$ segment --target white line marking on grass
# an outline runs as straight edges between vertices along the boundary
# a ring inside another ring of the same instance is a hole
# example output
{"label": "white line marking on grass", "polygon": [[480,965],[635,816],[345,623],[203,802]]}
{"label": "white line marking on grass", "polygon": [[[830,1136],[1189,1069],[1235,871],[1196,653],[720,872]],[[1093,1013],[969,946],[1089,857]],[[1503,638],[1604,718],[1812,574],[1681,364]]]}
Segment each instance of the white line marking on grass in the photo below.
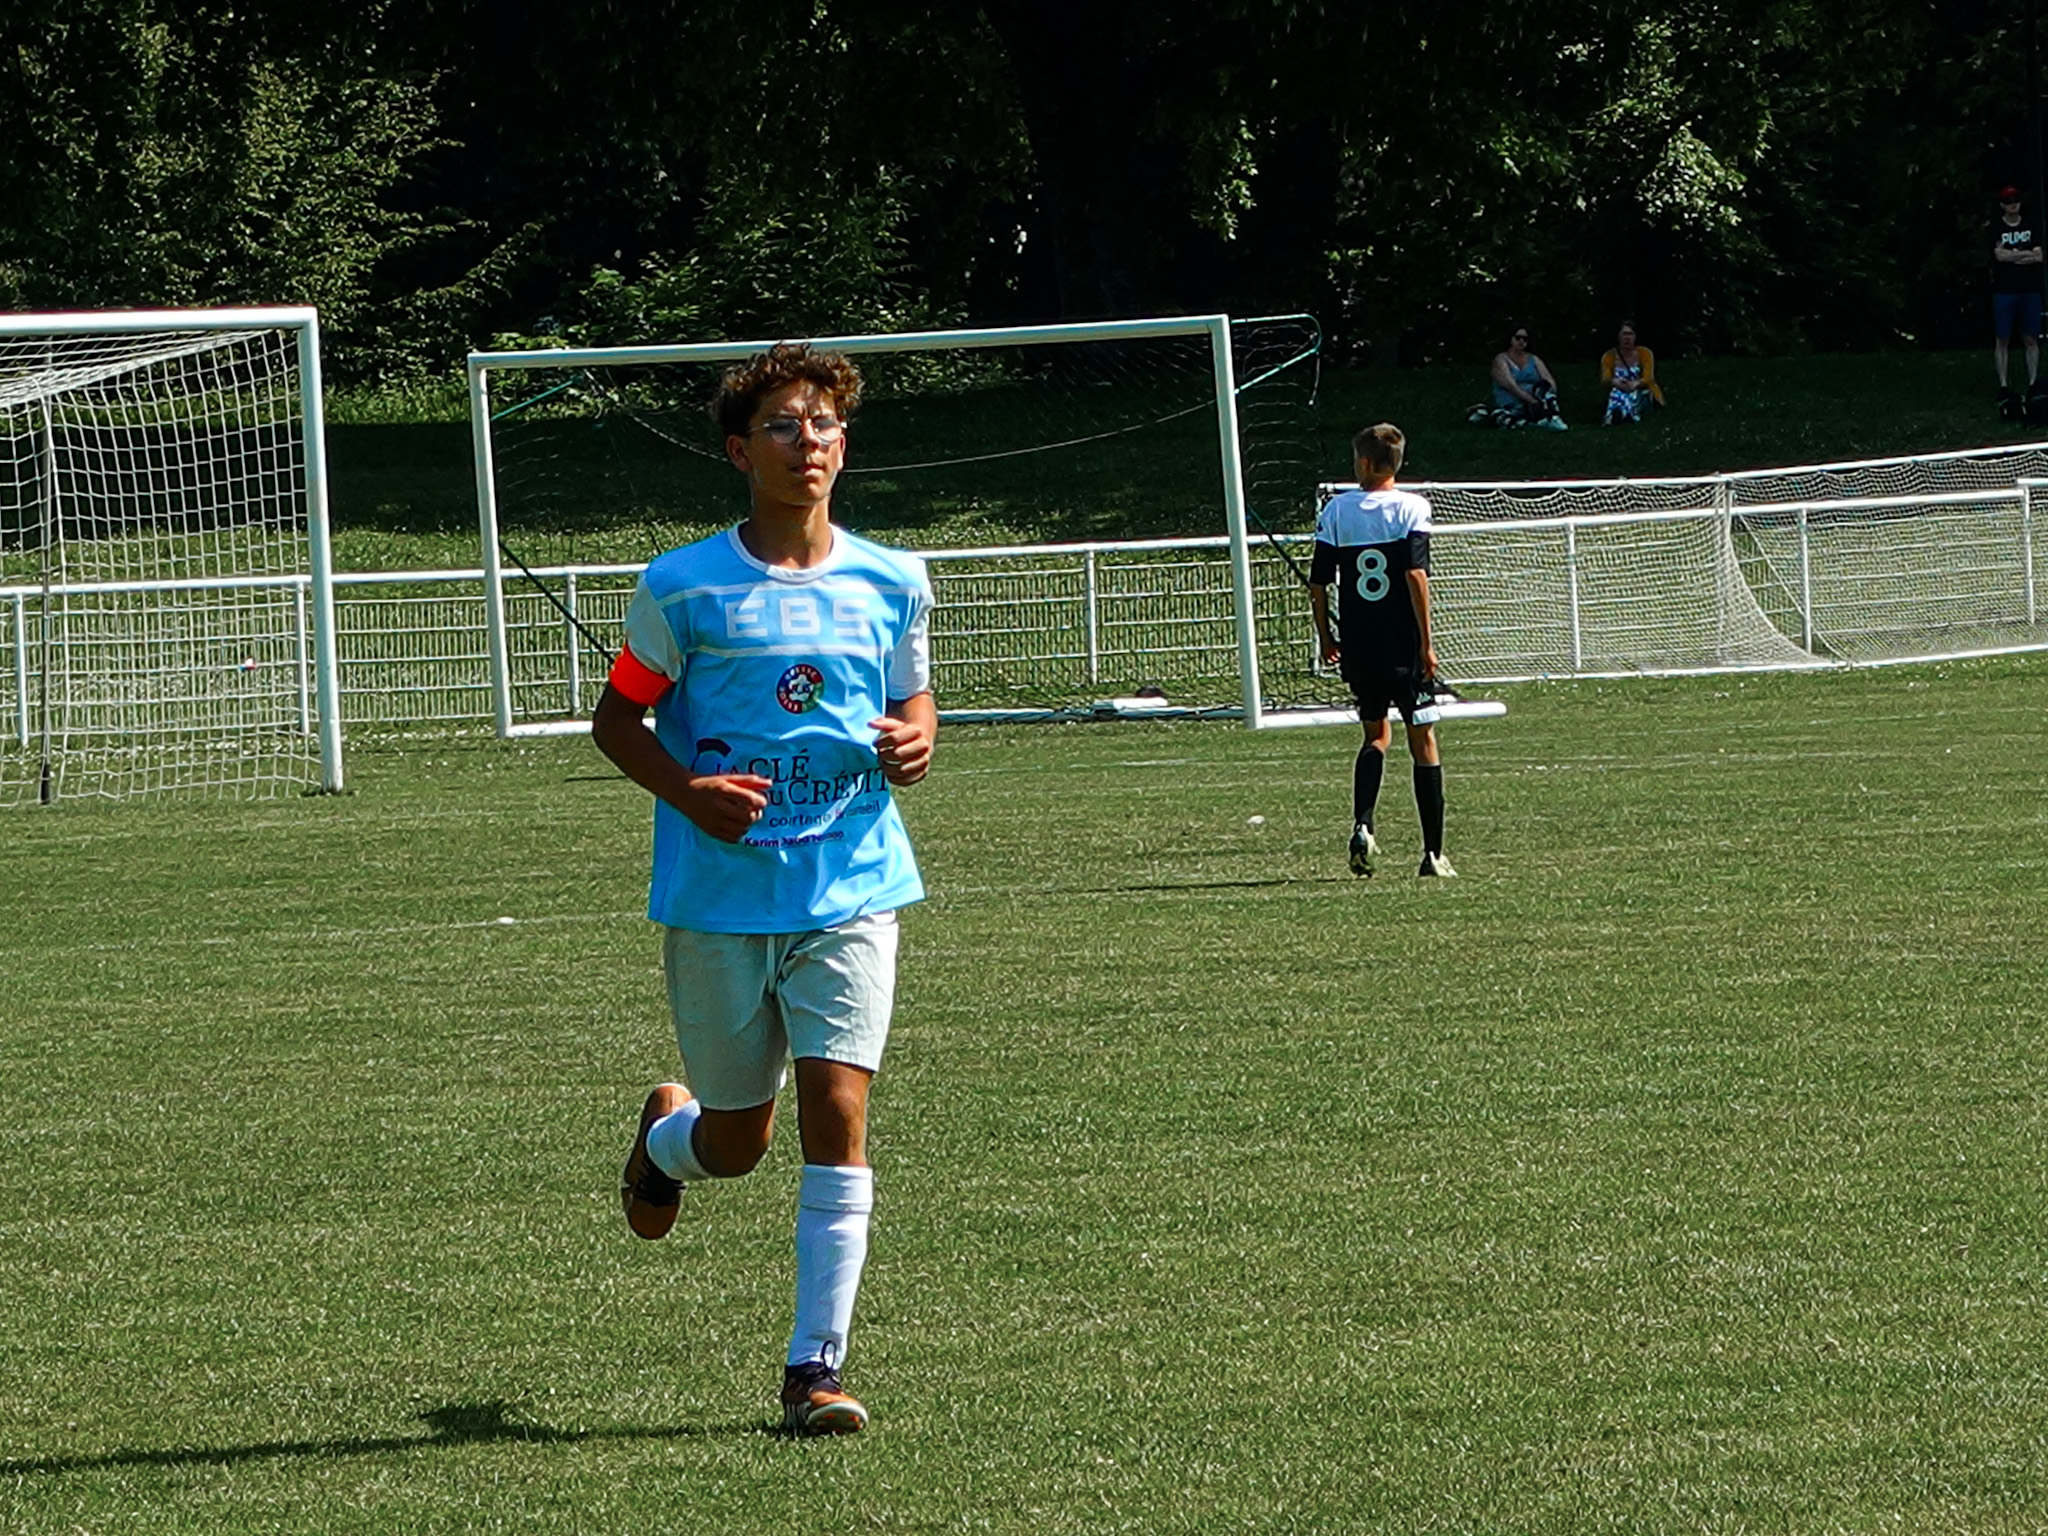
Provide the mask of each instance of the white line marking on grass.
{"label": "white line marking on grass", "polygon": [[492,930],[508,926],[538,926],[613,922],[628,919],[646,920],[644,910],[632,909],[618,912],[557,914],[515,918],[499,917],[477,920],[399,925],[376,928],[346,929],[315,928],[308,936],[319,939],[392,936],[408,934],[481,929]]}
{"label": "white line marking on grass", "polygon": [[605,913],[559,914],[511,919],[500,917],[439,923],[418,923],[359,928],[318,927],[277,931],[250,928],[224,934],[198,935],[165,934],[96,942],[77,947],[86,951],[128,951],[137,947],[202,946],[240,946],[259,935],[273,941],[295,938],[312,942],[443,933],[470,929],[495,931],[507,926],[531,927],[573,924],[603,924],[626,920],[646,921],[643,909]]}
{"label": "white line marking on grass", "polygon": [[1201,767],[1240,776],[1243,770],[1264,767],[1299,768],[1303,761],[1299,756],[1266,755],[1255,757],[1221,759],[1199,758],[1147,760],[1071,761],[1022,763],[993,768],[958,767],[950,757],[943,771],[949,780],[976,777],[1000,777],[1013,780],[1023,775],[1047,773],[1068,777],[1077,772],[1098,772],[1114,769],[1140,769]]}

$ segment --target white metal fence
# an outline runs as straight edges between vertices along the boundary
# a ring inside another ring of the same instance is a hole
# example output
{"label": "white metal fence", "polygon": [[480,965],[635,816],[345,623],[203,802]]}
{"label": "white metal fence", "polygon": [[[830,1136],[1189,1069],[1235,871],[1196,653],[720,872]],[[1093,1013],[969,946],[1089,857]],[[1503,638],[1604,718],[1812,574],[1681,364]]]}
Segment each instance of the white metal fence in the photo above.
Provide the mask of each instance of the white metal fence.
{"label": "white metal fence", "polygon": [[[2039,579],[2048,568],[2048,480],[2007,489],[1825,499],[1439,524],[1433,577],[1440,652],[1459,682],[1862,664],[2048,647]],[[934,618],[935,689],[948,712],[1090,711],[1098,701],[1147,694],[1187,707],[1227,712],[1238,707],[1239,652],[1229,540],[1217,537],[934,552],[927,555],[939,601]],[[357,730],[489,728],[495,713],[484,571],[471,569],[336,575],[335,614],[343,722]],[[608,659],[577,626],[607,642],[618,634],[639,566],[553,566],[534,571],[552,597],[522,581],[508,583],[506,636],[516,727],[547,730],[587,717],[603,685]],[[1297,534],[1257,546],[1251,565],[1262,681],[1275,709],[1338,704],[1341,686],[1317,666],[1301,581],[1310,539]],[[40,588],[0,587],[0,715],[6,750],[28,750]],[[310,723],[310,621],[300,600],[297,643],[274,646],[276,677],[234,682],[295,692]]]}

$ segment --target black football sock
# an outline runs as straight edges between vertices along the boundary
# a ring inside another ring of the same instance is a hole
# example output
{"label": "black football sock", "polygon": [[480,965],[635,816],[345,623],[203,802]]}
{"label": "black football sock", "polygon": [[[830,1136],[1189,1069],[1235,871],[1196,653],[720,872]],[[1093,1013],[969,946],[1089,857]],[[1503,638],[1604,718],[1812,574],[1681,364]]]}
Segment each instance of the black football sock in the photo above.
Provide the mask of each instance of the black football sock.
{"label": "black football sock", "polygon": [[1369,741],[1360,750],[1354,768],[1354,824],[1373,825],[1376,804],[1381,786],[1385,758],[1384,753]]}
{"label": "black football sock", "polygon": [[1425,765],[1417,763],[1413,769],[1414,793],[1421,826],[1425,853],[1442,853],[1445,813],[1442,765]]}

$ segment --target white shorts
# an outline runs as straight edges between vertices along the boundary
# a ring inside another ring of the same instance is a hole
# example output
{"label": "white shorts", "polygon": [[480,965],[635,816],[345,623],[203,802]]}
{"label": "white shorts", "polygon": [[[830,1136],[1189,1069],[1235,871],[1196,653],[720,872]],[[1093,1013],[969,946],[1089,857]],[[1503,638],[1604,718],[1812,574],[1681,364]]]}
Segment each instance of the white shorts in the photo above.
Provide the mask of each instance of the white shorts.
{"label": "white shorts", "polygon": [[751,1109],[775,1098],[786,1080],[788,1058],[818,1057],[875,1071],[879,1068],[892,1012],[899,932],[894,911],[859,918],[834,928],[793,934],[725,934],[664,927],[663,952],[671,1011],[688,1086],[706,1109]]}

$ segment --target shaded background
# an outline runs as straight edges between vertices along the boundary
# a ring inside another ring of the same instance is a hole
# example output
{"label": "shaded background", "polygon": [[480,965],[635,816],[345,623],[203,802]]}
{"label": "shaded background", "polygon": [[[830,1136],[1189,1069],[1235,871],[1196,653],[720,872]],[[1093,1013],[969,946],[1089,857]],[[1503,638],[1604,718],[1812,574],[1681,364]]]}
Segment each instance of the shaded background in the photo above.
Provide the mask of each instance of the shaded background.
{"label": "shaded background", "polygon": [[1460,6],[1220,0],[1196,11],[1035,0],[929,7],[904,0],[606,0],[575,7],[482,0],[15,0],[0,21],[0,305],[32,309],[310,302],[324,312],[333,377],[350,384],[445,373],[469,347],[511,337],[646,341],[1191,312],[1315,313],[1339,361],[1481,359],[1517,321],[1551,354],[1590,356],[1627,315],[1666,353],[1788,353],[1969,346],[1981,340],[1991,194],[2006,180],[2034,186],[2024,0],[1761,0]]}

